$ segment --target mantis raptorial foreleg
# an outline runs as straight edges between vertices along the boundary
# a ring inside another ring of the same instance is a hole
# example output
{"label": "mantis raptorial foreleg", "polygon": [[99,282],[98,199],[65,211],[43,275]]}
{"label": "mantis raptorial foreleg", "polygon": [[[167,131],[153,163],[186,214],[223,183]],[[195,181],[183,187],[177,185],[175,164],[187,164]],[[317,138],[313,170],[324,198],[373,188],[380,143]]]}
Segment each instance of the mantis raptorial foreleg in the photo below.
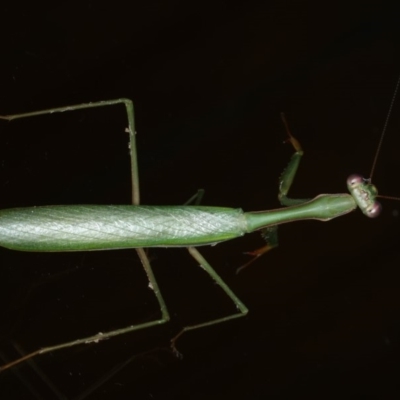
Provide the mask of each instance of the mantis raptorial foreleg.
{"label": "mantis raptorial foreleg", "polygon": [[[281,118],[285,128],[287,137],[286,141],[292,145],[295,151],[291,157],[288,164],[282,173],[279,180],[279,186],[278,199],[283,206],[292,206],[304,203],[311,199],[296,199],[288,198],[287,195],[293,182],[299,166],[302,157],[304,153],[299,142],[291,133],[287,122],[284,113],[281,113]],[[235,271],[238,273],[250,265],[261,256],[278,246],[278,226],[270,226],[260,231],[262,237],[266,242],[267,244],[257,249],[246,253],[254,257]]]}
{"label": "mantis raptorial foreleg", "polygon": [[280,202],[283,206],[292,206],[304,203],[311,199],[292,199],[287,197],[287,196],[296,174],[302,157],[304,153],[301,146],[299,142],[291,133],[288,126],[284,113],[281,113],[281,118],[284,124],[286,131],[287,137],[286,142],[291,143],[295,151],[290,160],[287,166],[284,171],[283,171],[279,180],[279,189],[278,198]]}

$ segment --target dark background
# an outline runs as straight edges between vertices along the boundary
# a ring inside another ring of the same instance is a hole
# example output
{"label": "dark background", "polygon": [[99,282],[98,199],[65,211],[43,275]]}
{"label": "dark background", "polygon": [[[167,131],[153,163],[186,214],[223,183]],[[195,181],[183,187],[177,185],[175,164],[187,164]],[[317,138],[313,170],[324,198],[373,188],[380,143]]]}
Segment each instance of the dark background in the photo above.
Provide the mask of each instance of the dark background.
{"label": "dark background", "polygon": [[[367,0],[342,3],[279,1],[234,3],[216,0],[209,4],[178,1],[113,2],[103,5],[92,2],[2,6],[0,82],[0,114],[9,114],[122,97],[132,98],[135,108],[142,204],[182,204],[201,187],[206,190],[203,205],[241,207],[246,211],[277,208],[277,180],[293,149],[283,144],[284,132],[278,113],[285,111],[293,132],[307,151],[291,194],[297,198],[346,191],[345,178],[355,172],[368,176],[400,69],[398,8]],[[399,202],[383,200],[383,217],[369,221],[359,211],[327,223],[310,221],[284,225],[280,230],[280,246],[237,276],[234,270],[249,259],[243,253],[263,245],[258,234],[200,250],[251,311],[246,318],[189,333],[177,343],[184,359],[176,359],[168,350],[169,340],[185,325],[223,316],[236,310],[183,249],[154,249],[150,253],[154,269],[172,316],[171,323],[95,344],[63,350],[34,359],[35,365],[26,364],[0,374],[0,397],[6,399],[145,399],[298,398],[302,396],[330,399],[398,398],[400,314],[399,233]],[[17,358],[16,344],[29,353],[37,348],[158,318],[158,309],[134,251],[57,254],[22,253],[0,249],[0,354],[7,359]],[[129,167],[123,107],[109,107],[0,124],[0,208],[53,204],[126,204],[130,202]],[[399,172],[399,100],[395,103],[374,179],[381,193],[400,197]],[[43,379],[33,369],[40,368]]]}

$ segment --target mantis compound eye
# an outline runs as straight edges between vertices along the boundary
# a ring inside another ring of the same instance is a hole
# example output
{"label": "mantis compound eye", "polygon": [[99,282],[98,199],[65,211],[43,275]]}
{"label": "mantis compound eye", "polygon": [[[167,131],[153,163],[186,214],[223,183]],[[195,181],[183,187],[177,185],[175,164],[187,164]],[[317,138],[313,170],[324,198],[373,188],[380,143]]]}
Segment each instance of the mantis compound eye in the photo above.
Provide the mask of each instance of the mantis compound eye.
{"label": "mantis compound eye", "polygon": [[365,182],[364,178],[361,175],[355,174],[351,175],[350,175],[347,180],[347,184],[348,186],[353,188]]}
{"label": "mantis compound eye", "polygon": [[374,201],[372,205],[366,209],[365,213],[364,214],[368,216],[370,218],[375,218],[379,216],[381,214],[382,208],[381,204],[377,201]]}

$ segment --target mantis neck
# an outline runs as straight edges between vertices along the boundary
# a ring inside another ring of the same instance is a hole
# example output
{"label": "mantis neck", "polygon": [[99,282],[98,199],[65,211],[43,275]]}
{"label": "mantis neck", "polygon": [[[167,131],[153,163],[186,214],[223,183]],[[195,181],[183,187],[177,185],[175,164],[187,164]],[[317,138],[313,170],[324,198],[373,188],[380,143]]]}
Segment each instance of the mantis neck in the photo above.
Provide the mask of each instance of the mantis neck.
{"label": "mantis neck", "polygon": [[252,212],[245,213],[245,216],[248,228],[248,232],[252,232],[266,227],[299,220],[312,219],[327,221],[337,217],[341,216],[350,212],[357,208],[357,204],[351,195],[347,194],[323,194],[303,204],[285,208],[266,211]]}

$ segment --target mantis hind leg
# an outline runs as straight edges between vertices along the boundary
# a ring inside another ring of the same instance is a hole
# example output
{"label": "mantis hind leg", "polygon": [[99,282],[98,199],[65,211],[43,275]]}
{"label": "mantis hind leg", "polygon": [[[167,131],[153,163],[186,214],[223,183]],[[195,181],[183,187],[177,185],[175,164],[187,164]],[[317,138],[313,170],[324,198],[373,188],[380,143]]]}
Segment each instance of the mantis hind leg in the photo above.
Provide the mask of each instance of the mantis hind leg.
{"label": "mantis hind leg", "polygon": [[[132,200],[133,205],[140,205],[140,190],[138,169],[135,131],[134,122],[134,110],[132,101],[127,99],[119,99],[118,102],[124,103],[127,112],[128,124],[127,132],[129,135],[129,147],[131,163]],[[149,286],[153,291],[160,307],[161,314],[161,318],[153,321],[126,328],[128,330],[124,333],[145,328],[156,325],[166,323],[170,318],[167,307],[160,290],[154,274],[147,254],[142,248],[138,248],[136,251],[148,278]]]}
{"label": "mantis hind leg", "polygon": [[[154,292],[160,307],[161,315],[159,319],[107,332],[100,332],[94,335],[55,345],[42,348],[21,357],[0,367],[0,372],[32,358],[38,355],[47,353],[82,344],[97,343],[102,340],[130,332],[165,323],[170,319],[168,311],[151,267],[150,262],[144,250],[140,248],[136,250],[141,261],[149,281],[149,286]],[[74,111],[75,110],[123,104],[126,108],[128,123],[127,132],[129,135],[129,144],[131,163],[132,203],[137,206],[140,202],[139,181],[137,161],[134,121],[134,110],[132,100],[122,98],[113,100],[105,101],[48,109],[34,112],[12,115],[0,116],[0,119],[10,121],[18,119],[60,112]]]}

